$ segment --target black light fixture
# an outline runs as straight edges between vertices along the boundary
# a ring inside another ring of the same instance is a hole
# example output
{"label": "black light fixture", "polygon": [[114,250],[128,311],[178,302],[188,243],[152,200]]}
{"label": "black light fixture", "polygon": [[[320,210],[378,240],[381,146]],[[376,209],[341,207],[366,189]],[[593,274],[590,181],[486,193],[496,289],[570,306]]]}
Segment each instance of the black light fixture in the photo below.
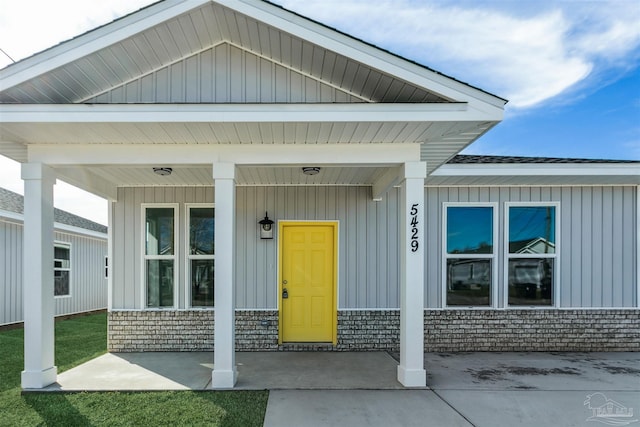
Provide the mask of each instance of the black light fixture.
{"label": "black light fixture", "polygon": [[172,171],[172,168],[168,167],[153,167],[153,172],[161,176],[167,176],[171,175]]}
{"label": "black light fixture", "polygon": [[320,172],[321,168],[319,167],[302,167],[302,172],[306,175],[311,175],[309,176],[316,175]]}
{"label": "black light fixture", "polygon": [[268,214],[269,213],[265,212],[265,218],[259,221],[260,229],[260,238],[263,239],[273,239],[273,227],[274,221],[268,218]]}

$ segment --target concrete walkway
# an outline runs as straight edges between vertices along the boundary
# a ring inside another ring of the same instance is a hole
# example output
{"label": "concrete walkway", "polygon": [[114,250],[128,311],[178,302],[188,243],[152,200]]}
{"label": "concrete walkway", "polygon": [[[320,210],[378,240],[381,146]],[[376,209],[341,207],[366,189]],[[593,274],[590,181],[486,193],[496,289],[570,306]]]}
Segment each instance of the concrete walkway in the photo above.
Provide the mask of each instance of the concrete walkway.
{"label": "concrete walkway", "polygon": [[[396,360],[387,353],[316,353],[271,352],[267,353],[237,353],[239,374],[237,389],[270,389],[264,426],[301,426],[557,426],[640,425],[640,353],[428,353],[425,357],[429,389],[405,390],[395,381]],[[58,376],[58,384],[49,387],[49,391],[92,390],[156,390],[209,389],[213,357],[211,353],[130,353],[104,355]],[[619,412],[616,417],[601,411],[607,406]]]}

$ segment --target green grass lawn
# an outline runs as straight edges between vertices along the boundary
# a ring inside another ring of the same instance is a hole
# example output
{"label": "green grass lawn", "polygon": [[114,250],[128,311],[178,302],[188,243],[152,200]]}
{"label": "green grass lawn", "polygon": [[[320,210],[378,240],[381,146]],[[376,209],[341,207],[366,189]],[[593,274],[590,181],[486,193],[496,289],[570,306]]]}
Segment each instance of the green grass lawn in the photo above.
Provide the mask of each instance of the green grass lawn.
{"label": "green grass lawn", "polygon": [[[193,426],[262,426],[269,392],[237,391],[218,392],[210,391],[122,392],[58,393],[33,393],[21,394],[20,373],[23,368],[23,329],[0,332],[0,426]],[[69,369],[106,352],[106,314],[97,314],[56,322],[56,349],[55,362],[59,372]]]}

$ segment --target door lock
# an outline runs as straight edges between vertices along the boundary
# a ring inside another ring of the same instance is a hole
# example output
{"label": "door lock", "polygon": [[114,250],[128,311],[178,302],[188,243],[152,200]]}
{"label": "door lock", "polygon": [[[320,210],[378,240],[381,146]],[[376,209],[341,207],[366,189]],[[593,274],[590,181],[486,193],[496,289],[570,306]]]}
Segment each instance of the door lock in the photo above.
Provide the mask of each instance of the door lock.
{"label": "door lock", "polygon": [[289,298],[288,297],[288,290],[285,288],[283,288],[282,294],[282,298],[285,299]]}

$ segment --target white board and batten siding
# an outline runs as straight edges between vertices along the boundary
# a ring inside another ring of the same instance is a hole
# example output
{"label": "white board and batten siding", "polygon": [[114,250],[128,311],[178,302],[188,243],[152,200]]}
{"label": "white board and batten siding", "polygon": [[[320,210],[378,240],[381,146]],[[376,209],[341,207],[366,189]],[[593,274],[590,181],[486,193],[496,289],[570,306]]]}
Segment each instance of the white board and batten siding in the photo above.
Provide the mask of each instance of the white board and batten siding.
{"label": "white board and batten siding", "polygon": [[105,92],[86,101],[90,103],[257,103],[339,103],[366,102],[364,99],[311,77],[263,58],[259,56],[226,43],[222,43],[216,46],[162,68]]}
{"label": "white board and batten siding", "polygon": [[[398,241],[399,219],[397,215],[399,198],[397,190],[392,190],[382,203],[372,201],[370,187],[300,187],[278,186],[274,187],[238,187],[236,198],[237,206],[236,229],[236,309],[277,309],[277,234],[274,240],[260,240],[258,234],[258,221],[264,217],[265,210],[273,220],[311,221],[339,221],[339,308],[376,308],[399,307],[399,254]],[[214,203],[214,187],[139,187],[118,189],[118,200],[114,205],[113,309],[142,309],[141,267],[142,245],[142,204],[178,203],[178,268],[177,309],[186,308],[185,295],[185,262],[186,252],[184,235],[186,204]]]}
{"label": "white board and batten siding", "polygon": [[[53,241],[70,245],[71,268],[70,279],[70,296],[55,297],[55,315],[59,316],[103,309],[107,308],[107,283],[104,266],[107,253],[107,237],[101,238],[55,229]],[[0,325],[22,322],[24,310],[23,303],[25,297],[22,290],[23,263],[28,261],[23,259],[23,222],[14,219],[6,220],[0,217],[0,277],[2,294],[0,296]]]}
{"label": "white board and batten siding", "polygon": [[[441,307],[443,287],[442,280],[443,202],[475,202],[498,203],[498,255],[504,252],[505,202],[559,202],[559,210],[556,214],[559,225],[559,235],[555,237],[559,247],[558,283],[559,289],[559,307],[612,308],[633,307],[637,305],[638,279],[637,226],[637,192],[635,186],[580,187],[427,187],[425,202],[428,216],[427,243],[426,277],[426,307]],[[502,304],[505,289],[503,256],[497,256],[498,280],[498,301]]]}
{"label": "white board and batten siding", "polygon": [[[340,309],[396,309],[399,305],[400,256],[399,239],[400,208],[399,189],[393,189],[379,202],[372,201],[370,187],[362,186],[241,186],[236,189],[236,309],[276,309],[278,304],[277,285],[277,234],[273,240],[259,240],[258,223],[266,210],[273,221],[339,221],[338,270],[338,303]],[[425,187],[425,308],[442,308],[443,277],[442,264],[443,203],[464,202],[497,203],[499,251],[503,249],[505,202],[558,202],[559,234],[557,238],[560,247],[558,273],[559,307],[634,307],[637,300],[637,195],[635,187]],[[142,204],[178,204],[179,235],[177,309],[187,308],[185,294],[185,242],[183,237],[187,204],[214,203],[214,187],[135,187],[118,189],[118,201],[113,204],[114,272],[113,309],[142,309],[141,265],[142,223]],[[497,286],[499,307],[503,307],[504,281],[499,273]],[[503,256],[497,256],[497,272],[503,271]]]}

